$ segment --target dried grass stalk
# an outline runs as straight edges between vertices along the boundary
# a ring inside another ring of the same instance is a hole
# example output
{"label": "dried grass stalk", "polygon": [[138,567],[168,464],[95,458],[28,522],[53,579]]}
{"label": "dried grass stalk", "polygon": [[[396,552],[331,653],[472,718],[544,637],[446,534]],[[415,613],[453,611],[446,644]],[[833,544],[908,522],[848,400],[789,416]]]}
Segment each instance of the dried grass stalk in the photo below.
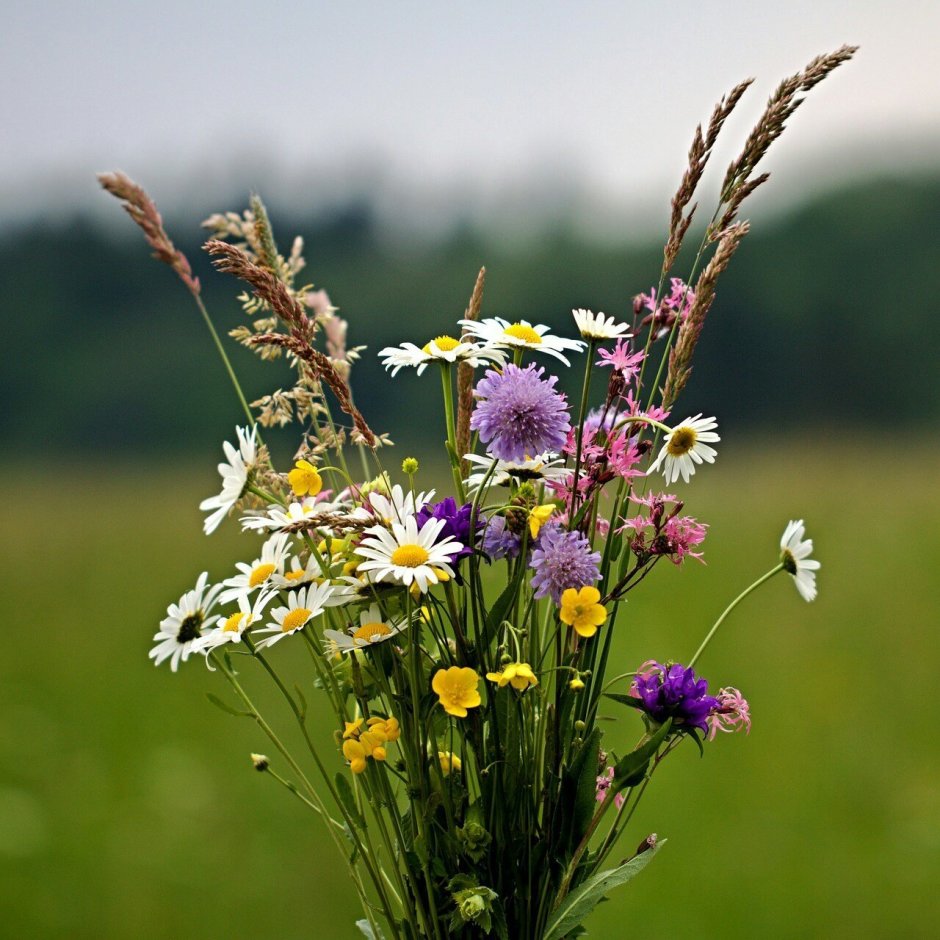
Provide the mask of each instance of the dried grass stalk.
{"label": "dried grass stalk", "polygon": [[737,85],[715,105],[708,126],[707,132],[703,134],[701,124],[696,128],[689,154],[689,161],[678,190],[672,200],[669,236],[664,249],[664,276],[672,268],[696,210],[697,204],[685,212],[696,190],[723,125],[738,103],[746,90],[753,82],[754,78],[748,78]]}
{"label": "dried grass stalk", "polygon": [[[473,406],[473,397],[472,393],[474,368],[465,362],[460,362],[457,371],[457,407],[456,438],[458,453],[461,459],[461,465],[464,475],[468,470],[462,456],[470,451],[470,419]],[[481,267],[476,280],[464,318],[471,320],[478,320],[481,312],[486,269]],[[465,330],[462,339],[468,339],[470,334]]]}
{"label": "dried grass stalk", "polygon": [[190,292],[196,297],[200,296],[201,288],[198,278],[194,276],[188,259],[173,243],[164,229],[162,218],[155,204],[142,187],[120,172],[98,174],[98,181],[103,188],[121,201],[124,209],[143,232],[146,240],[153,249],[155,258],[172,268]]}
{"label": "dried grass stalk", "polygon": [[719,221],[709,229],[712,242],[720,239],[734,220],[742,202],[770,176],[766,173],[752,179],[751,175],[771,145],[782,133],[789,118],[805,99],[802,95],[812,89],[838,67],[852,58],[859,47],[844,45],[833,52],[816,57],[800,72],[783,80],[769,99],[765,110],[747,139],[739,157],[730,164],[721,187],[721,202],[726,208]]}
{"label": "dried grass stalk", "polygon": [[273,332],[260,333],[245,340],[248,345],[286,349],[306,365],[309,377],[314,381],[323,381],[330,387],[342,409],[352,420],[360,440],[372,449],[376,447],[377,439],[360,412],[353,404],[348,383],[327,355],[313,348],[309,340],[315,325],[306,315],[302,304],[270,270],[253,262],[241,248],[216,239],[210,239],[205,246],[218,270],[234,275],[251,286],[255,295],[265,301],[290,330],[289,334]]}
{"label": "dried grass stalk", "polygon": [[694,291],[695,299],[687,317],[679,330],[675,347],[670,352],[666,381],[663,393],[662,407],[669,410],[687,383],[692,371],[691,361],[708,312],[715,298],[717,280],[729,264],[741,241],[749,230],[749,222],[743,221],[734,224],[720,234],[717,249],[697,281]]}

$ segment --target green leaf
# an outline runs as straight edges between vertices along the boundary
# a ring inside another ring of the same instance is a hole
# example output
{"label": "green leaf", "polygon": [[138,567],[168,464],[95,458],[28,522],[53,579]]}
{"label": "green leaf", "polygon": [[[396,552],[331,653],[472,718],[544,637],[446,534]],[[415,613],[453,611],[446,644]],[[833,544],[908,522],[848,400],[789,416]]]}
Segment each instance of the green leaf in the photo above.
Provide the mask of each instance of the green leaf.
{"label": "green leaf", "polygon": [[494,636],[501,622],[506,619],[518,594],[518,585],[515,578],[501,593],[493,605],[486,619],[486,638]]}
{"label": "green leaf", "polygon": [[633,786],[640,782],[645,775],[649,763],[671,728],[672,722],[671,717],[656,731],[650,739],[618,762],[616,766],[612,786],[616,791],[629,786]]}
{"label": "green leaf", "polygon": [[596,782],[599,750],[602,733],[599,728],[595,728],[584,742],[571,766],[571,772],[575,789],[574,801],[571,808],[572,822],[570,849],[573,849],[580,843],[594,814],[597,805],[596,792],[597,786]]}
{"label": "green leaf", "polygon": [[629,881],[644,868],[667,840],[661,840],[642,853],[635,856],[619,867],[601,872],[589,879],[570,893],[554,913],[546,929],[544,940],[562,940],[581,924],[587,916],[609,891]]}
{"label": "green leaf", "polygon": [[639,710],[643,710],[643,704],[642,700],[629,694],[615,693],[604,693],[604,697],[608,698],[619,703]]}
{"label": "green leaf", "polygon": [[360,829],[364,829],[366,824],[359,810],[351,787],[346,775],[342,772],[337,772],[334,779],[336,790],[343,807],[351,820]]}
{"label": "green leaf", "polygon": [[228,704],[211,692],[205,692],[207,699],[214,705],[228,714],[238,717],[253,717],[252,713],[248,711],[238,709]]}

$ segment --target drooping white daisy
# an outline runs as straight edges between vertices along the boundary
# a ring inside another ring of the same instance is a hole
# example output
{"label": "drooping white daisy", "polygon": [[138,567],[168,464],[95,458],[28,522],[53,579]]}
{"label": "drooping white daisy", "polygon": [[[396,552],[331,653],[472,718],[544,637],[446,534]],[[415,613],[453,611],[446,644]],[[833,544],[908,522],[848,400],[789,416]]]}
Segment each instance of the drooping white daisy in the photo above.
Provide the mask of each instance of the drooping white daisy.
{"label": "drooping white daisy", "polygon": [[781,560],[785,570],[793,576],[797,589],[802,597],[809,602],[815,599],[817,592],[815,581],[815,572],[821,567],[820,562],[808,557],[813,550],[813,539],[804,539],[805,529],[803,520],[789,521],[780,542]]}
{"label": "drooping white daisy", "polygon": [[331,502],[318,496],[314,497],[308,496],[299,501],[293,501],[286,507],[272,506],[265,513],[244,515],[240,519],[243,531],[279,530],[317,515],[345,511],[345,506],[336,502]]}
{"label": "drooping white daisy", "polygon": [[391,368],[393,378],[402,367],[416,367],[418,376],[422,374],[428,364],[434,361],[442,361],[448,363],[464,361],[476,368],[487,363],[503,364],[506,357],[500,348],[456,339],[446,335],[440,335],[420,348],[414,344],[406,342],[397,347],[387,347],[378,352],[386,369]]}
{"label": "drooping white daisy", "polygon": [[617,323],[612,315],[609,319],[603,312],[594,313],[585,309],[573,309],[572,314],[582,337],[589,340],[607,340],[620,338],[627,339],[633,335],[628,332],[629,326],[624,323]]}
{"label": "drooping white daisy", "polygon": [[193,646],[193,650],[207,655],[211,650],[230,642],[240,643],[244,633],[263,618],[264,611],[276,592],[260,591],[252,600],[246,591],[237,595],[238,610],[232,614],[219,616],[213,629],[196,640]]}
{"label": "drooping white daisy", "polygon": [[288,606],[276,608],[271,612],[274,620],[257,632],[258,636],[270,634],[257,642],[256,647],[262,649],[271,646],[283,638],[300,630],[309,622],[322,614],[333,591],[333,586],[328,583],[324,583],[288,593]]}
{"label": "drooping white daisy", "polygon": [[387,495],[379,491],[370,491],[367,496],[367,501],[377,519],[386,525],[390,525],[394,522],[402,522],[409,517],[414,515],[429,502],[433,499],[436,491],[422,492],[416,494],[410,491],[405,492],[400,484],[395,484]]}
{"label": "drooping white daisy", "polygon": [[243,494],[247,483],[249,470],[256,459],[256,441],[255,428],[247,429],[236,427],[236,433],[238,440],[238,451],[228,442],[223,442],[223,449],[227,462],[218,464],[218,470],[222,478],[222,491],[217,495],[203,500],[199,506],[200,510],[211,513],[204,521],[204,530],[207,535],[214,531]]}
{"label": "drooping white daisy", "polygon": [[718,452],[708,444],[720,441],[719,435],[713,432],[718,425],[714,417],[704,418],[699,414],[682,422],[670,431],[657,458],[649,469],[649,473],[655,472],[662,466],[667,485],[681,478],[687,483],[696,470],[696,465],[704,462],[713,463]]}
{"label": "drooping white daisy", "polygon": [[153,638],[157,645],[150,650],[148,657],[154,660],[154,665],[159,665],[169,658],[172,671],[177,671],[180,660],[185,662],[193,651],[195,641],[201,637],[208,615],[214,607],[222,585],[214,585],[207,588],[207,572],[202,572],[193,589],[183,594],[177,603],[168,605],[166,618],[160,622],[160,628]]}
{"label": "drooping white daisy", "polygon": [[523,348],[546,353],[555,357],[566,365],[570,365],[569,361],[563,354],[563,350],[582,351],[587,344],[580,340],[571,340],[549,334],[549,327],[541,324],[534,326],[524,319],[513,323],[499,317],[478,320],[463,320],[459,321],[466,331],[489,346],[501,346],[514,349]]}
{"label": "drooping white daisy", "polygon": [[367,574],[376,581],[392,580],[410,587],[413,582],[422,593],[442,579],[441,575],[453,578],[454,572],[450,565],[452,559],[464,546],[448,535],[438,543],[438,538],[446,523],[444,519],[429,518],[419,531],[415,517],[406,517],[404,523],[392,522],[391,531],[382,526],[374,526],[366,530],[366,536],[356,550],[356,554],[366,559],[358,565],[358,572]]}
{"label": "drooping white daisy", "polygon": [[383,642],[392,638],[403,631],[407,625],[407,621],[402,617],[398,621],[384,618],[378,605],[373,603],[368,609],[362,611],[360,615],[360,625],[356,627],[351,625],[347,632],[342,632],[328,629],[323,631],[326,642],[326,651],[328,655],[334,655],[338,652],[345,653],[370,645]]}
{"label": "drooping white daisy", "polygon": [[[488,486],[506,486],[512,479],[518,482],[531,481],[560,481],[566,479],[569,474],[561,457],[555,454],[548,452],[522,461],[497,461],[497,466],[489,478]],[[468,463],[475,464],[482,469],[471,472],[466,481],[468,493],[475,492],[487,477],[493,461],[492,457],[474,454],[466,454],[464,458]]]}
{"label": "drooping white daisy", "polygon": [[223,581],[225,588],[219,599],[223,604],[235,599],[243,592],[249,593],[270,584],[269,580],[274,573],[283,573],[288,551],[289,533],[276,533],[263,544],[260,557],[249,563],[238,562],[236,566],[240,573]]}

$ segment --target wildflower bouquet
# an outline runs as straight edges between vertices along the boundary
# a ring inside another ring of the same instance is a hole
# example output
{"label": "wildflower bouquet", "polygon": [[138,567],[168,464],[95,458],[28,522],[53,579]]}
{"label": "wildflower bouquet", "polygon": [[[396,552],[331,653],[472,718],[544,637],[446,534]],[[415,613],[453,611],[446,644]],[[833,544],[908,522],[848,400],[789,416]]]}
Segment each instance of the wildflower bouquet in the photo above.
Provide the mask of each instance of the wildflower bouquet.
{"label": "wildflower bouquet", "polygon": [[[754,170],[806,92],[855,52],[844,46],[781,84],[721,184],[719,202],[684,280],[672,273],[696,208],[691,202],[722,126],[751,82],[736,85],[694,135],[687,168],[674,202],[658,285],[635,298],[625,320],[582,309],[573,311],[575,337],[557,335],[544,325],[482,316],[484,272],[480,272],[465,314],[423,345],[405,343],[379,352],[389,372],[437,373],[443,398],[449,493],[428,489],[416,459],[387,460],[388,438],[373,431],[355,404],[348,379],[361,349],[346,347],[346,326],[324,292],[301,283],[302,244],[280,254],[263,203],[253,196],[250,211],[210,217],[207,249],[217,267],[246,283],[241,302],[252,321],[231,334],[265,358],[285,357],[296,381],[249,406],[228,367],[248,422],[224,448],[220,492],[200,504],[210,534],[234,512],[253,542],[231,576],[213,585],[204,571],[162,619],[149,657],[175,670],[190,658],[202,658],[230,690],[216,705],[255,720],[273,756],[252,755],[254,766],[289,791],[326,826],[362,903],[361,933],[368,937],[561,938],[584,934],[583,921],[598,902],[645,867],[664,843],[652,834],[626,855],[618,847],[659,765],[687,740],[701,750],[720,733],[751,728],[747,700],[732,686],[713,690],[696,671],[699,658],[729,612],[750,592],[781,571],[790,574],[804,599],[814,599],[816,568],[801,520],[787,524],[776,563],[728,606],[689,661],[636,660],[636,668],[610,676],[610,646],[627,598],[664,559],[676,567],[701,558],[707,526],[685,512],[687,498],[670,492],[717,458],[716,418],[674,413],[720,277],[749,229],[737,216],[742,203],[768,176]],[[173,268],[193,295],[228,366],[187,259],[173,246],[148,195],[120,173],[100,179],[121,200],[161,259]],[[273,681],[298,727],[306,752],[296,754],[256,705],[253,684]],[[292,469],[279,471],[262,439],[268,428],[293,422],[302,430]],[[636,745],[624,754],[605,750],[601,716],[636,723]],[[584,365],[580,398],[571,404],[548,370],[578,357]],[[306,701],[310,694],[326,696],[334,715],[333,727],[310,727]],[[310,680],[289,688],[281,666],[287,658],[303,660]],[[591,408],[599,376],[605,389]]]}

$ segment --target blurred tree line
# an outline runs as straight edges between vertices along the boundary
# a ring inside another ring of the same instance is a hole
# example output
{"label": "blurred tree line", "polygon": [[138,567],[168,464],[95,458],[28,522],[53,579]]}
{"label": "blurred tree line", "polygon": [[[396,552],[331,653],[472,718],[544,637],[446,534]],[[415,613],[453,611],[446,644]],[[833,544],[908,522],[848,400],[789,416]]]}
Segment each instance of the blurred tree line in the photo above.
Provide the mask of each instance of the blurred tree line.
{"label": "blurred tree line", "polygon": [[[678,411],[715,413],[725,429],[796,433],[938,417],[940,401],[934,385],[940,321],[934,312],[940,244],[940,179],[878,180],[821,196],[773,224],[759,218],[724,278],[699,348],[694,374]],[[69,226],[27,225],[0,237],[0,277],[7,330],[0,380],[0,432],[8,458],[50,448],[75,457],[194,452],[213,454],[242,416],[201,320],[172,272],[150,259],[140,234],[127,219],[120,228],[77,217]],[[306,238],[307,280],[325,288],[350,324],[349,345],[369,345],[353,375],[357,402],[376,430],[390,430],[395,441],[410,450],[436,443],[439,385],[433,374],[385,380],[375,354],[383,346],[455,331],[481,264],[488,268],[483,314],[548,323],[564,335],[575,335],[569,309],[582,306],[627,318],[633,294],[648,290],[658,277],[662,245],[601,242],[559,225],[514,245],[465,226],[432,243],[382,234],[370,206],[363,203],[314,221],[271,210],[282,251],[297,232]],[[236,282],[209,269],[196,219],[169,221],[168,230],[201,275],[208,308],[221,333],[243,322]],[[251,398],[290,382],[284,364],[264,364],[231,342],[232,358]],[[580,383],[580,362],[566,381],[569,391]]]}

